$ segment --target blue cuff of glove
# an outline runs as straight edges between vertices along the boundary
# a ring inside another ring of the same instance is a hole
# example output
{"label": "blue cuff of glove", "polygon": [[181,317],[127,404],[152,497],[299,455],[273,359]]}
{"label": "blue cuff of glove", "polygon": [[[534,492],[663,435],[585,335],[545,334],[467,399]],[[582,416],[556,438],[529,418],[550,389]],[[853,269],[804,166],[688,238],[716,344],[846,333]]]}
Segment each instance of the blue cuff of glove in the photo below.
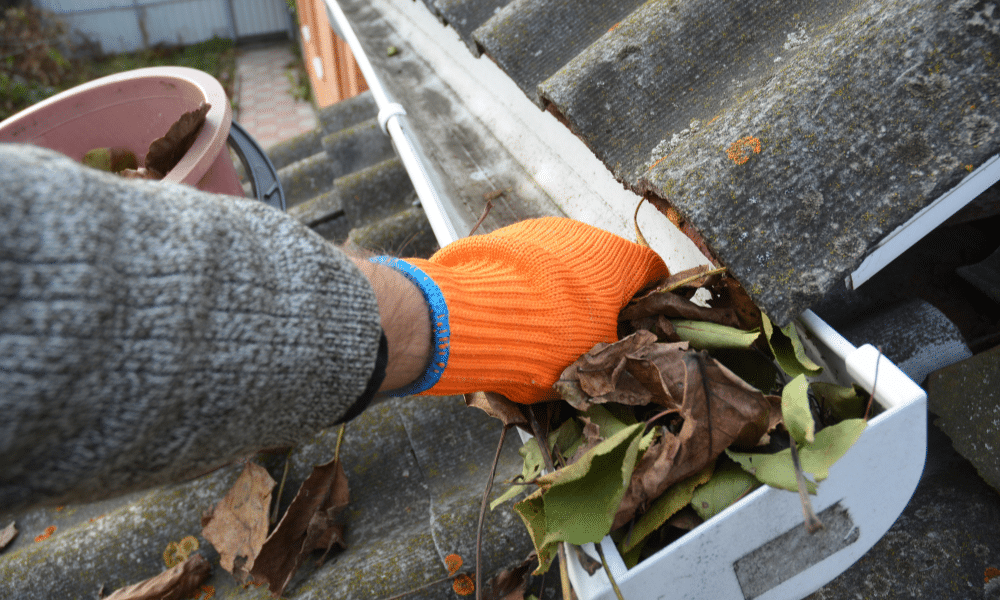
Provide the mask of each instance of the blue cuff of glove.
{"label": "blue cuff of glove", "polygon": [[450,346],[450,331],[447,304],[438,285],[420,269],[402,260],[388,256],[380,256],[369,259],[373,263],[382,264],[393,268],[402,273],[420,289],[428,306],[434,337],[434,353],[427,368],[421,377],[409,385],[383,393],[390,396],[404,396],[413,395],[428,390],[438,382],[448,362]]}

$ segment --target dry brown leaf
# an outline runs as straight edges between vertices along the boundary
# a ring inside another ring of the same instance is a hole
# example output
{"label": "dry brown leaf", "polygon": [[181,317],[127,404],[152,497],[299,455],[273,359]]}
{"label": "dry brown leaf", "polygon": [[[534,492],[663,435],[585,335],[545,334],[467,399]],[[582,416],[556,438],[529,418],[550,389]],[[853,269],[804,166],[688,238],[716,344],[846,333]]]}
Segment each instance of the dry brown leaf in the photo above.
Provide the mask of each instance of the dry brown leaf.
{"label": "dry brown leaf", "polygon": [[740,323],[735,311],[731,307],[715,308],[707,308],[697,305],[680,295],[670,292],[650,294],[631,303],[622,310],[619,316],[620,320],[630,321],[650,316],[662,315],[669,317],[712,322],[732,327],[738,327]]}
{"label": "dry brown leaf", "polygon": [[632,320],[630,322],[634,330],[647,330],[657,335],[659,340],[663,342],[678,342],[682,340],[677,333],[672,322],[663,315],[654,315]]}
{"label": "dry brown leaf", "polygon": [[[684,354],[680,362],[667,355],[668,360],[650,361],[659,371],[672,396],[684,399],[679,412],[684,421],[676,436],[664,430],[660,438],[646,452],[633,472],[632,479],[616,514],[612,530],[622,526],[672,485],[699,471],[736,440],[760,439],[768,430],[771,420],[771,402],[761,393],[703,352],[690,351]],[[655,348],[644,349],[651,357],[655,355]]]}
{"label": "dry brown leaf", "polygon": [[250,572],[266,539],[269,522],[268,518],[272,492],[275,482],[264,468],[252,462],[248,462],[240,476],[223,499],[202,517],[203,535],[220,553],[220,565],[232,574],[240,584],[246,584],[250,578]]}
{"label": "dry brown leaf", "polygon": [[521,409],[520,405],[516,404],[500,394],[492,392],[476,392],[463,395],[467,406],[481,409],[489,415],[502,421],[504,425],[511,426],[517,425],[525,427],[529,427],[528,421]]}
{"label": "dry brown leaf", "polygon": [[209,103],[202,103],[198,109],[184,113],[170,127],[167,133],[162,137],[155,140],[150,144],[144,163],[145,167],[165,174],[174,168],[191,147],[205,121],[207,114],[211,107]]}
{"label": "dry brown leaf", "polygon": [[600,436],[599,426],[586,417],[581,416],[580,419],[583,424],[582,433],[582,442],[571,458],[566,461],[566,465],[572,464],[576,462],[585,454],[590,450],[597,446],[604,438]]}
{"label": "dry brown leaf", "polygon": [[521,564],[513,568],[501,572],[489,580],[486,591],[483,596],[484,600],[523,600],[528,584],[528,576],[532,566],[537,560],[536,554],[533,550]]}
{"label": "dry brown leaf", "polygon": [[0,531],[0,551],[6,548],[17,536],[19,532],[16,528],[15,523],[11,522],[7,527]]}
{"label": "dry brown leaf", "polygon": [[657,335],[645,330],[639,331],[613,344],[600,343],[564,370],[554,387],[564,399],[578,410],[585,411],[592,405],[610,402],[627,405],[643,405],[654,403],[670,406],[676,404],[662,385],[645,385],[632,371],[630,358],[638,353],[646,352],[655,345],[661,353],[673,352],[680,356],[688,347],[686,341],[673,344],[656,344]]}
{"label": "dry brown leaf", "polygon": [[182,563],[145,581],[119,589],[103,600],[179,600],[186,598],[199,589],[200,585],[209,577],[211,569],[210,562],[200,554],[194,554]]}
{"label": "dry brown leaf", "polygon": [[738,328],[745,330],[759,330],[762,326],[761,312],[745,290],[736,279],[728,276],[722,278],[715,284],[709,287],[713,294],[713,299],[712,303],[715,308],[732,310],[739,322]]}
{"label": "dry brown leaf", "polygon": [[346,475],[339,458],[315,467],[309,477],[305,480],[276,528],[265,542],[251,570],[255,583],[266,583],[273,594],[280,596],[296,571],[314,549],[329,549],[335,542],[345,548],[342,526],[334,522],[338,515],[349,504],[349,489]]}

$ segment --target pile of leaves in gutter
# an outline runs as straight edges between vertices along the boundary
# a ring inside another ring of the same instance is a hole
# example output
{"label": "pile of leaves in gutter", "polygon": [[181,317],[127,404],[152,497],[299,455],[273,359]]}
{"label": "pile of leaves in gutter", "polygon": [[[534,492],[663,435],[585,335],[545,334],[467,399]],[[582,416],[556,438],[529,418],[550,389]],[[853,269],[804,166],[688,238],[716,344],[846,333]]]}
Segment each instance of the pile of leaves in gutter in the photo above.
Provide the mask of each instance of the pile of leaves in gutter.
{"label": "pile of leaves in gutter", "polygon": [[[536,575],[547,571],[562,541],[578,545],[602,540],[610,532],[629,568],[763,484],[801,493],[808,526],[821,527],[811,512],[807,494],[816,494],[816,486],[865,429],[868,395],[863,390],[808,380],[822,371],[807,355],[794,324],[778,329],[755,306],[736,281],[719,272],[702,268],[675,274],[651,292],[634,299],[621,313],[618,343],[598,345],[565,370],[555,386],[564,401],[521,408],[495,396],[470,402],[506,422],[530,427],[535,437],[522,446],[523,472],[491,508],[519,496],[527,487],[535,490],[513,506],[533,540],[539,562]],[[711,304],[698,300],[708,294]]]}

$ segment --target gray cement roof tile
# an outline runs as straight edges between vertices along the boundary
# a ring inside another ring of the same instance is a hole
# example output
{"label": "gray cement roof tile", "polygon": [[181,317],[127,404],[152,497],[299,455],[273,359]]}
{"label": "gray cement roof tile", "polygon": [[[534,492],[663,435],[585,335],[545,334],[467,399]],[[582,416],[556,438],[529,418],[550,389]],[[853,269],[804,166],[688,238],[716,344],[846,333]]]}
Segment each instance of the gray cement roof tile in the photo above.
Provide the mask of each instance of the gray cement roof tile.
{"label": "gray cement roof tile", "polygon": [[656,195],[670,202],[702,235],[716,255],[742,281],[759,305],[779,323],[787,323],[856,267],[877,242],[1000,150],[1000,17],[989,3],[966,0],[849,1],[757,0],[735,3],[722,0],[563,3],[552,0],[512,1],[472,33],[473,38],[534,102],[553,109],[623,183],[636,192]]}

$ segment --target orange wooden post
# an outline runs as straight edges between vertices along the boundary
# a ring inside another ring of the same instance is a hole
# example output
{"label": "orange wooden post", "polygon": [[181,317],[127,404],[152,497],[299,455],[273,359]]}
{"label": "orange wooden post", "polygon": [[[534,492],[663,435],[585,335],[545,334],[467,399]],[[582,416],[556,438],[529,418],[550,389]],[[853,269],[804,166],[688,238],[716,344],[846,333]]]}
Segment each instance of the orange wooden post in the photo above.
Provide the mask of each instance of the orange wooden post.
{"label": "orange wooden post", "polygon": [[367,85],[347,43],[334,34],[328,20],[325,4],[322,0],[297,0],[297,10],[299,17],[303,57],[309,75],[317,105],[322,108],[359,94],[368,89]]}

